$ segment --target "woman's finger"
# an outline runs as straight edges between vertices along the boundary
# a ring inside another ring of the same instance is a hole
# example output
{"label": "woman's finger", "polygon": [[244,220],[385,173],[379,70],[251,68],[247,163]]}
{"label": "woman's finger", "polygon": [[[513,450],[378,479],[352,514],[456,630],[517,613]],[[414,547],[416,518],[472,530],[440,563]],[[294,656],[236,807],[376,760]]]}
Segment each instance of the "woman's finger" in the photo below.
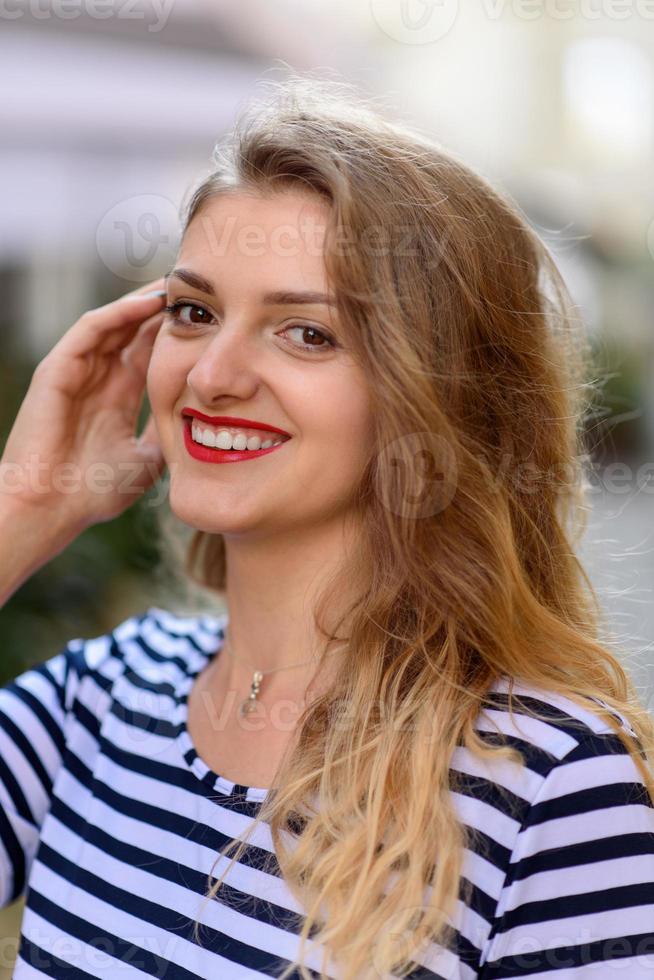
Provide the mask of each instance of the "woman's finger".
{"label": "woman's finger", "polygon": [[126,345],[125,334],[135,330],[142,322],[162,306],[166,296],[141,294],[143,295],[124,297],[96,309],[86,312],[64,335],[47,356],[54,360],[84,357],[94,353],[110,353]]}
{"label": "woman's finger", "polygon": [[147,319],[140,325],[136,334],[122,350],[120,357],[121,363],[131,362],[138,356],[140,351],[147,350],[148,356],[151,352],[152,346],[164,318],[164,311],[159,311]]}
{"label": "woman's finger", "polygon": [[129,293],[124,294],[124,298],[131,296],[140,295],[154,290],[165,289],[166,285],[166,277],[160,277],[153,281],[128,292]]}
{"label": "woman's finger", "polygon": [[140,326],[136,335],[125,348],[121,351],[120,360],[123,365],[129,365],[145,377],[153,346],[165,315],[161,312],[149,318]]}
{"label": "woman's finger", "polygon": [[159,313],[143,324],[137,336],[121,353],[120,358],[122,370],[115,372],[111,385],[112,400],[121,405],[125,412],[137,417],[143,400],[149,363],[151,358],[153,346],[159,329],[163,320],[163,314]]}

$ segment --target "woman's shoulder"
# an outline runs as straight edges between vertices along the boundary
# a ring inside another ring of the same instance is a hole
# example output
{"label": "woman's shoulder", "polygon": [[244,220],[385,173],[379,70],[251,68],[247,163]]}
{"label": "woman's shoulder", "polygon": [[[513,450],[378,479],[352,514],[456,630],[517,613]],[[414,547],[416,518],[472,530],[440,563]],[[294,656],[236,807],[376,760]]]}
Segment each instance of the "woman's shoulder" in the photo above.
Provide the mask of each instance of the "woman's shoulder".
{"label": "woman's shoulder", "polygon": [[173,658],[177,655],[196,650],[204,654],[212,652],[216,649],[216,641],[222,639],[227,619],[227,614],[173,610],[157,606],[150,606],[143,611],[124,620],[115,627],[110,634],[118,644],[127,649],[137,641],[139,647],[150,645],[151,652],[156,651],[159,656]]}
{"label": "woman's shoulder", "polygon": [[[472,829],[474,853],[466,855],[468,876],[494,898],[492,929],[485,938],[481,961],[488,976],[543,976],[557,973],[562,963],[574,967],[596,960],[601,976],[613,975],[606,960],[622,956],[629,976],[645,976],[635,954],[648,939],[654,906],[654,804],[633,756],[608,720],[611,715],[623,732],[633,732],[628,719],[596,696],[581,704],[575,698],[525,683],[512,682],[513,710],[509,710],[509,680],[496,683],[479,718],[480,732],[499,740],[498,730],[527,757],[524,767],[500,760],[480,763],[472,756],[460,755],[459,762],[464,775],[456,796],[458,810]],[[616,954],[614,944],[617,935],[620,948]],[[585,941],[592,931],[593,943]]]}
{"label": "woman's shoulder", "polygon": [[115,645],[132,666],[139,662],[164,665],[171,662],[182,669],[195,667],[197,663],[215,651],[224,636],[224,629],[227,619],[226,614],[211,614],[204,612],[178,611],[157,606],[149,606],[143,611],[119,623],[112,631],[110,635]]}
{"label": "woman's shoulder", "polygon": [[124,619],[108,632],[88,638],[77,638],[68,642],[64,654],[80,680],[85,675],[91,675],[105,687],[126,673],[142,686],[164,682],[177,683],[182,676],[198,672],[223,640],[226,615],[217,614],[180,612],[156,606],[151,606]]}
{"label": "woman's shoulder", "polygon": [[521,739],[548,752],[556,759],[561,759],[582,741],[614,730],[607,716],[611,716],[618,726],[631,735],[636,735],[626,715],[612,708],[599,697],[584,698],[582,704],[572,694],[568,695],[514,677],[502,676],[494,682],[486,697],[478,716],[477,727],[483,730],[497,728],[510,737]]}
{"label": "woman's shoulder", "polygon": [[458,773],[461,792],[478,801],[480,794],[506,816],[523,818],[531,805],[553,786],[564,786],[567,794],[591,785],[602,786],[613,779],[637,782],[642,781],[628,750],[608,720],[607,713],[615,719],[622,730],[636,737],[628,719],[597,697],[580,704],[575,698],[513,678],[504,677],[496,681],[488,692],[475,720],[476,733],[487,747],[509,746],[518,750],[522,760],[521,765],[500,756],[482,756],[463,745],[456,746],[452,767]]}

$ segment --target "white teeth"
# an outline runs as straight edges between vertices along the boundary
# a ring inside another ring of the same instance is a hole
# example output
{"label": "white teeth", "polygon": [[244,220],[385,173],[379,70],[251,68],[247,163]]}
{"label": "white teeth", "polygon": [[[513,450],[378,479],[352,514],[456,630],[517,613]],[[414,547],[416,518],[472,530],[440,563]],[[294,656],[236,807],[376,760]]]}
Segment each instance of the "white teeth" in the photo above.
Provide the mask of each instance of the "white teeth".
{"label": "white teeth", "polygon": [[194,441],[205,446],[227,450],[233,449],[242,451],[246,449],[252,451],[278,444],[282,442],[282,438],[268,438],[262,442],[258,435],[247,437],[244,432],[232,433],[225,429],[217,430],[192,423],[192,437]]}

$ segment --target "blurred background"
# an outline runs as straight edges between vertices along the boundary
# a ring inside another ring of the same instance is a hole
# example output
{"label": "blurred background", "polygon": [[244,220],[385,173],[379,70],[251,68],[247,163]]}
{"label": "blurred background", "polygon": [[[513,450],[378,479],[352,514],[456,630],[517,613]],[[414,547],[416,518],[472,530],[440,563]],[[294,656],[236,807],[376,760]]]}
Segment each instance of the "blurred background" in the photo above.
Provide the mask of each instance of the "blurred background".
{"label": "blurred background", "polygon": [[[208,170],[213,144],[265,77],[283,77],[285,69],[347,79],[397,116],[429,133],[513,197],[554,254],[588,327],[602,380],[602,407],[593,423],[593,464],[589,490],[589,522],[582,550],[625,664],[649,707],[653,698],[654,467],[654,2],[647,0],[435,0],[75,0],[0,0],[1,143],[0,170],[0,434],[3,446],[36,364],[81,314],[167,272],[175,253],[180,205],[192,184]],[[20,588],[1,610],[3,653],[0,683],[56,653],[70,638],[104,634],[128,616],[161,601],[151,494],[110,524],[95,526]],[[23,905],[19,901],[1,914],[0,977],[10,977]]]}

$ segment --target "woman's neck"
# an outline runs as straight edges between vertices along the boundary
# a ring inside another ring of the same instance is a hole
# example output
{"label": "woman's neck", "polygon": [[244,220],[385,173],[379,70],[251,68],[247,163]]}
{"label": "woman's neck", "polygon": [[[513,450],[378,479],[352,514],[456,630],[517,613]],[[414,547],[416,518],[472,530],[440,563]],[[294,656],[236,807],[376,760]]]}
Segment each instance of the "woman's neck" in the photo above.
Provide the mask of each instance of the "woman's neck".
{"label": "woman's neck", "polygon": [[[226,542],[226,600],[229,619],[227,633],[232,653],[230,670],[236,680],[251,676],[253,670],[272,671],[267,679],[267,687],[282,690],[299,687],[311,677],[326,641],[316,628],[313,611],[322,590],[333,573],[338,571],[346,555],[343,528],[313,528],[305,537],[293,532],[282,540],[255,543],[231,540]],[[343,637],[343,627],[337,624],[349,597],[345,590],[339,590],[339,595],[331,601],[326,611],[326,628]],[[342,645],[335,642],[328,649],[333,650]]]}

